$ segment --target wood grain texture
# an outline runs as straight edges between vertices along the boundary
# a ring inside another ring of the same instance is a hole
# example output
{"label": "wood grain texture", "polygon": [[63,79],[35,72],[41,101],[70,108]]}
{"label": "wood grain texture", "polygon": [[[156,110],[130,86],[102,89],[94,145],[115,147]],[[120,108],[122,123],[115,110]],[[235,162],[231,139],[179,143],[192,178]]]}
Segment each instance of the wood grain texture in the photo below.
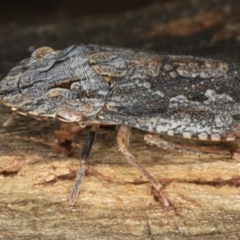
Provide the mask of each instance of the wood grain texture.
{"label": "wood grain texture", "polygon": [[[130,147],[131,151],[154,176],[165,184],[165,193],[177,211],[166,211],[154,199],[150,185],[136,170],[128,164],[118,151],[116,141],[116,132],[114,128],[106,128],[100,129],[89,160],[90,170],[83,183],[80,194],[74,207],[68,206],[68,198],[74,183],[75,174],[79,167],[78,158],[87,132],[85,131],[75,140],[72,156],[61,154],[55,154],[51,145],[57,146],[53,132],[60,126],[53,122],[42,122],[19,116],[9,127],[0,129],[0,185],[1,189],[0,198],[0,236],[5,239],[148,239],[239,239],[240,203],[239,173],[240,165],[239,161],[217,156],[210,157],[206,155],[198,156],[165,151],[146,145],[143,140],[144,132],[133,130]],[[0,53],[0,72],[1,78],[20,60],[30,55],[26,48],[50,45],[56,49],[65,47],[72,44],[91,43],[114,45],[162,51],[177,54],[186,54],[239,60],[239,4],[234,1],[190,1],[182,0],[163,4],[159,1],[146,8],[112,17],[94,17],[86,19],[34,19],[28,22],[23,21],[0,24],[0,43],[3,47]],[[0,105],[0,123],[4,122],[8,116],[9,111]]]}

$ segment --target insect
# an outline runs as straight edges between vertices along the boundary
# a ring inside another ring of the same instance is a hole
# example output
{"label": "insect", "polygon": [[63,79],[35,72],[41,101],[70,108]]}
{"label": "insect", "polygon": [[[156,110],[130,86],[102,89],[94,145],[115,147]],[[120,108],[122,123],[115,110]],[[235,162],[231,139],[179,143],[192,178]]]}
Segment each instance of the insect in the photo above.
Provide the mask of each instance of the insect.
{"label": "insect", "polygon": [[184,151],[196,151],[189,149],[184,149],[161,139],[160,135],[207,141],[234,141],[239,139],[240,133],[239,129],[240,123],[240,63],[200,58],[189,56],[181,56],[158,54],[122,48],[92,45],[74,46],[56,52],[51,47],[43,47],[35,50],[30,58],[24,60],[11,70],[8,74],[0,83],[0,100],[14,112],[24,115],[31,115],[41,119],[56,119],[63,122],[77,122],[81,127],[92,126],[81,153],[81,166],[69,201],[72,206],[75,202],[85,171],[85,163],[90,153],[96,133],[100,125],[120,125],[117,135],[117,141],[120,152],[125,156],[129,163],[136,167],[149,181],[158,192],[164,206],[169,207],[170,203],[162,191],[163,187],[137,160],[128,150],[129,140],[132,127],[149,132],[145,137],[146,142],[155,145],[172,149],[180,149]]}

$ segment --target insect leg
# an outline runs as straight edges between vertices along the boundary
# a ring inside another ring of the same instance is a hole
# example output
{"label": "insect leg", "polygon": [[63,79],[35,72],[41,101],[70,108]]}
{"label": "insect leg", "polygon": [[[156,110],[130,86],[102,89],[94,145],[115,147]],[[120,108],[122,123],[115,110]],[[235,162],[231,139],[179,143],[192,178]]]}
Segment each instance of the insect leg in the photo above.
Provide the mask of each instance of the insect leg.
{"label": "insect leg", "polygon": [[118,131],[117,138],[117,139],[119,150],[126,158],[130,164],[137,168],[141,173],[141,174],[147,178],[152,185],[159,193],[161,199],[165,207],[169,207],[171,205],[170,204],[162,190],[163,186],[146,170],[144,168],[137,160],[128,150],[129,143],[129,139],[131,132],[131,127],[125,125],[121,125]]}
{"label": "insect leg", "polygon": [[144,138],[145,142],[150,145],[155,145],[164,149],[173,150],[185,153],[193,153],[198,155],[203,154],[213,154],[220,155],[224,157],[232,157],[232,153],[230,151],[218,150],[210,149],[212,148],[206,149],[201,149],[197,147],[195,147],[180,145],[173,143],[171,143],[160,138],[158,135],[154,134],[148,134],[144,136]]}
{"label": "insect leg", "polygon": [[72,191],[70,196],[69,203],[70,205],[74,205],[77,196],[79,192],[80,188],[83,178],[85,171],[85,163],[90,153],[96,134],[97,131],[99,127],[99,125],[92,125],[91,129],[85,141],[84,146],[81,153],[80,162],[81,166],[77,174],[76,181],[75,179],[75,184]]}
{"label": "insect leg", "polygon": [[9,126],[9,125],[12,121],[17,115],[17,113],[16,112],[12,112],[6,121],[4,122],[2,126],[5,127]]}

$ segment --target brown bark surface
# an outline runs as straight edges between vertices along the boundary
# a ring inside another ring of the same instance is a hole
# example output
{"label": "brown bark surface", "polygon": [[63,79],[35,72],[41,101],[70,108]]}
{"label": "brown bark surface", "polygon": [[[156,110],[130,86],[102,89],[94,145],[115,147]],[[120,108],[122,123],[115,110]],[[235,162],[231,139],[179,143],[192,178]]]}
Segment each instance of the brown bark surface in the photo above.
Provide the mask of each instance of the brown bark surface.
{"label": "brown bark surface", "polygon": [[[136,169],[130,166],[118,151],[116,141],[116,128],[100,128],[89,159],[89,169],[85,177],[75,206],[69,207],[68,200],[79,165],[78,158],[88,129],[84,129],[74,142],[71,156],[60,152],[53,132],[60,128],[57,122],[40,122],[32,118],[18,117],[8,128],[0,128],[0,236],[4,239],[240,239],[240,197],[239,178],[240,162],[223,156],[191,155],[168,151],[146,145],[143,140],[144,132],[134,129],[130,142],[130,150],[148,170],[165,185],[165,193],[176,210],[166,211],[160,203],[154,200],[154,194],[149,183],[140,174]],[[240,2],[219,0],[212,1],[157,1],[148,7],[111,16],[72,18],[64,18],[50,17],[0,23],[0,74],[1,78],[22,59],[28,57],[32,48],[50,44],[56,50],[73,44],[92,43],[145,49],[177,54],[187,54],[236,60],[240,60]],[[10,111],[4,106],[0,104],[0,124],[6,120]]]}

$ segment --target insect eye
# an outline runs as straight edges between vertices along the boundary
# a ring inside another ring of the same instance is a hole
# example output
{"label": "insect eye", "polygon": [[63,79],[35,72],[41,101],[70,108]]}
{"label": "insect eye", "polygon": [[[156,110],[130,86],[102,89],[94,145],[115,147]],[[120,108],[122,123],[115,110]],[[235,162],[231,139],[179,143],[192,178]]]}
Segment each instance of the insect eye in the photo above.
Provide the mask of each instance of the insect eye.
{"label": "insect eye", "polygon": [[44,46],[46,47],[42,47],[38,48],[34,51],[33,52],[31,56],[32,57],[38,58],[42,58],[47,54],[53,51],[55,51],[50,47]]}

